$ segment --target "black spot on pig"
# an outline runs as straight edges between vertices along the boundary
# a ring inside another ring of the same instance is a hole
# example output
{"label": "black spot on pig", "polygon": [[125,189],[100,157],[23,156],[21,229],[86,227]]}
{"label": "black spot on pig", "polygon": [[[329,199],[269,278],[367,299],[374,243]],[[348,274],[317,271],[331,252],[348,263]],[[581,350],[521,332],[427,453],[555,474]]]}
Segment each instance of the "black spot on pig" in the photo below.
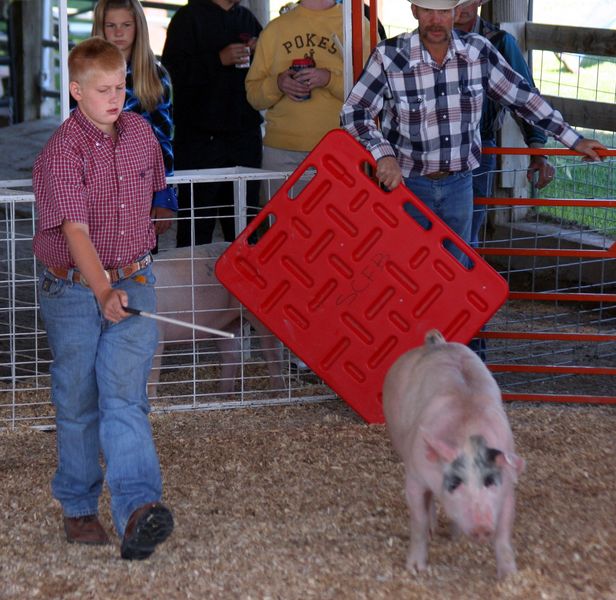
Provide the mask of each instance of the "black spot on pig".
{"label": "black spot on pig", "polygon": [[478,473],[479,480],[482,481],[484,486],[489,487],[493,485],[500,485],[502,481],[502,473],[501,469],[496,463],[497,457],[503,453],[499,450],[488,447],[483,436],[471,436],[470,440],[473,451],[473,464]]}
{"label": "black spot on pig", "polygon": [[445,468],[443,484],[446,491],[452,493],[463,483],[467,483],[467,476],[468,476],[466,464],[466,457],[462,454]]}
{"label": "black spot on pig", "polygon": [[478,435],[470,437],[471,452],[470,457],[465,454],[459,456],[445,468],[443,482],[444,489],[451,494],[462,484],[483,487],[490,487],[494,485],[500,485],[502,481],[502,470],[496,463],[497,457],[502,454],[499,450],[488,447],[483,436]]}

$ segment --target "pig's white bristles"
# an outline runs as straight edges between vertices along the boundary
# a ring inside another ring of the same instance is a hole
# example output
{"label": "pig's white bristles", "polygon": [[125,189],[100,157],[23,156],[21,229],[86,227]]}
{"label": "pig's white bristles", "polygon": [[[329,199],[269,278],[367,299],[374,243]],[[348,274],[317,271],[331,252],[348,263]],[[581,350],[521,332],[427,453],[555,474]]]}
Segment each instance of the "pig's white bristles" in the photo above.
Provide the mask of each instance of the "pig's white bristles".
{"label": "pig's white bristles", "polygon": [[129,307],[124,307],[124,310],[132,314],[177,325],[183,327],[228,338],[234,338],[235,336],[233,333],[206,327],[160,315],[147,312],[147,311],[140,310]]}

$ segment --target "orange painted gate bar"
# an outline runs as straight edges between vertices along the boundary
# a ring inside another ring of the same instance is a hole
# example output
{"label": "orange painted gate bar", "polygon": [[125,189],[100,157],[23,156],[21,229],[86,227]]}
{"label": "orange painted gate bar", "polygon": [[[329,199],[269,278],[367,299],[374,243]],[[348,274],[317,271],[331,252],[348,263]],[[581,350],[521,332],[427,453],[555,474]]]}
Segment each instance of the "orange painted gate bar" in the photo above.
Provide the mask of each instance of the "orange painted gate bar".
{"label": "orange painted gate bar", "polygon": [[[542,373],[548,375],[590,375],[614,377],[613,395],[523,393],[503,392],[503,399],[511,401],[518,400],[540,402],[583,403],[598,404],[616,404],[616,368],[607,366],[515,364],[494,363],[487,365],[494,373]],[[585,260],[606,261],[606,271],[616,258],[616,241],[604,250],[560,248],[514,247],[492,247],[488,245],[476,251],[483,256],[558,257]],[[481,331],[478,336],[487,339],[534,341],[561,341],[565,343],[579,343],[588,342],[600,344],[616,342],[616,333],[564,333],[560,331],[528,332],[501,331]],[[513,198],[490,197],[474,199],[477,204],[497,206],[564,207],[605,208],[616,211],[616,199],[565,199]],[[605,292],[601,293],[569,292],[560,291],[548,292],[532,292],[511,290],[508,299],[538,302],[550,302],[607,305],[616,304],[616,293]],[[483,151],[490,154],[568,156],[582,156],[577,151],[560,148],[497,148],[483,148]],[[616,157],[616,149],[597,151],[601,157]],[[609,275],[616,280],[616,272],[612,266]]]}
{"label": "orange painted gate bar", "polygon": [[[388,193],[366,174],[366,165],[376,166],[370,154],[346,132],[337,129],[327,134],[254,220],[220,258],[215,268],[219,280],[342,398],[368,422],[382,422],[381,390],[384,377],[391,364],[405,351],[421,344],[427,330],[438,327],[449,341],[468,342],[507,299],[508,289],[505,280],[402,185]],[[411,203],[429,219],[431,225],[427,230],[405,211],[404,204]],[[289,192],[305,172],[317,171],[303,190],[294,199]],[[449,252],[444,243],[452,243],[467,256],[472,266],[467,268]],[[267,231],[255,243],[254,239],[267,226]]]}

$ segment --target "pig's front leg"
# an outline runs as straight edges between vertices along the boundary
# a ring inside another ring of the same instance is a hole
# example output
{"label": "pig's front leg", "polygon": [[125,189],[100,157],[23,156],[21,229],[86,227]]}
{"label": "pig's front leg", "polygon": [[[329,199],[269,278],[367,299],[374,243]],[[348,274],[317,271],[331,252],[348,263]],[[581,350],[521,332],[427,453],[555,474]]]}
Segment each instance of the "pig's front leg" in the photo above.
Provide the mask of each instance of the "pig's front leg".
{"label": "pig's front leg", "polygon": [[429,534],[429,539],[431,540],[435,537],[437,522],[436,503],[434,499],[434,495],[428,492],[426,501],[430,517]]}
{"label": "pig's front leg", "polygon": [[431,520],[431,508],[433,504],[432,493],[423,486],[407,476],[406,491],[406,497],[410,515],[410,544],[406,564],[407,569],[421,571],[427,569],[427,547],[430,534]]}
{"label": "pig's front leg", "polygon": [[241,332],[238,320],[238,326],[232,331],[236,334],[236,338],[225,338],[221,337],[216,340],[216,345],[220,355],[221,364],[220,373],[220,380],[218,392],[221,394],[228,394],[234,391],[238,372],[238,368],[241,362],[241,343],[239,335]]}
{"label": "pig's front leg", "polygon": [[257,319],[255,315],[247,311],[247,317],[258,335],[261,348],[264,358],[267,363],[267,366],[270,377],[270,387],[275,390],[285,390],[287,386],[282,374],[282,349],[280,341]]}
{"label": "pig's front leg", "polygon": [[511,544],[511,534],[514,518],[514,505],[515,503],[513,490],[510,490],[504,498],[494,539],[494,547],[497,569],[497,577],[501,579],[517,571],[514,551]]}

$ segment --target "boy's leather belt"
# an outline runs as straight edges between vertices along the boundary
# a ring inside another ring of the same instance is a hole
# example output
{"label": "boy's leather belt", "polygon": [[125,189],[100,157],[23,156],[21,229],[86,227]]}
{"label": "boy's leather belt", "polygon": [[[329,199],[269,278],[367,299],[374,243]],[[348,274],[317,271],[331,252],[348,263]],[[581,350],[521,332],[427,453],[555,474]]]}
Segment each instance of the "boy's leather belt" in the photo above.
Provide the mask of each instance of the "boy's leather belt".
{"label": "boy's leather belt", "polygon": [[[110,283],[115,283],[120,280],[125,279],[131,276],[135,273],[151,264],[153,259],[151,254],[148,254],[137,261],[130,264],[124,267],[116,269],[109,269],[105,270],[106,277]],[[71,281],[89,287],[85,277],[76,269],[56,267],[48,267],[47,270],[57,278]]]}

